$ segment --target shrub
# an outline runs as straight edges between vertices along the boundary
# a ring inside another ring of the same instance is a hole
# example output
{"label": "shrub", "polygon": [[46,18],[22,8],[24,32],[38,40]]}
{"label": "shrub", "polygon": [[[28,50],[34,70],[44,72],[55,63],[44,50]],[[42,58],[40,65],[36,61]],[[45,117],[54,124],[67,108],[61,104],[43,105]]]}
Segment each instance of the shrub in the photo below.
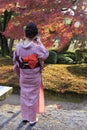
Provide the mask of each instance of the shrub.
{"label": "shrub", "polygon": [[76,59],[77,63],[82,63],[83,61],[83,53],[82,55],[83,52],[82,51],[78,49],[78,50],[75,51]]}
{"label": "shrub", "polygon": [[87,63],[87,53],[85,53],[83,52],[84,63]]}
{"label": "shrub", "polygon": [[84,63],[87,63],[87,55],[84,59]]}
{"label": "shrub", "polygon": [[87,53],[87,49],[85,48],[84,47],[83,52]]}
{"label": "shrub", "polygon": [[61,54],[59,55],[58,55],[57,59],[57,63],[68,64],[74,63],[74,61],[70,58],[66,56],[63,55],[65,54]]}
{"label": "shrub", "polygon": [[64,55],[70,58],[74,61],[76,61],[76,56],[74,52],[67,52],[63,53]]}
{"label": "shrub", "polygon": [[56,64],[57,62],[57,53],[53,51],[49,51],[49,56],[45,61],[45,63],[50,64]]}

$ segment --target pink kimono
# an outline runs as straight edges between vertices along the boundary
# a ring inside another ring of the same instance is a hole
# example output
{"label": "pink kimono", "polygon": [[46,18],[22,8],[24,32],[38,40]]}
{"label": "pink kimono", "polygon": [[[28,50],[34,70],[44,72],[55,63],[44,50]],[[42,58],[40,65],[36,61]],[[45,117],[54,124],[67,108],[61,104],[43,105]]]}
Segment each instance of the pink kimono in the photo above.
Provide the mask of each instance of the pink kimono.
{"label": "pink kimono", "polygon": [[[16,59],[16,56],[22,56],[20,57],[27,56],[34,54],[37,54],[38,60],[39,58],[42,62],[48,57],[49,53],[47,49],[43,46],[37,45],[33,42],[32,42],[27,46],[24,45],[22,41],[21,43],[19,43],[16,47],[16,51],[15,49],[13,57],[14,65],[14,70],[17,74],[18,75],[20,76],[20,101],[22,116],[23,120],[31,121],[35,121],[36,119],[36,113],[43,113],[44,111],[44,93],[43,89],[42,80],[41,68],[40,66],[32,69],[21,69],[19,66],[19,64]],[[29,41],[25,40],[25,44],[26,43]]]}

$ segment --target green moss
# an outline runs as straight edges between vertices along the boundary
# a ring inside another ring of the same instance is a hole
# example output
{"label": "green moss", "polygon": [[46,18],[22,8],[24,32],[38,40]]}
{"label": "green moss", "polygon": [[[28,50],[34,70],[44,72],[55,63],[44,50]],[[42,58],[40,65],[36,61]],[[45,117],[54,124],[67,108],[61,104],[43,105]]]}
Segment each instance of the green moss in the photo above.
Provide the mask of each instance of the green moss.
{"label": "green moss", "polygon": [[57,92],[50,90],[45,89],[45,99],[47,100],[60,101],[67,102],[65,101],[76,103],[80,103],[84,100],[87,99],[87,94],[79,94],[72,92],[67,92],[63,93]]}
{"label": "green moss", "polygon": [[[73,65],[57,64],[48,64],[50,65],[46,65],[46,67],[44,69],[42,74],[43,78],[44,89],[48,90],[48,91],[47,95],[45,92],[47,98],[50,99],[51,99],[51,97],[56,100],[57,97],[57,100],[61,98],[62,101],[64,97],[62,98],[60,97],[63,95],[68,95],[65,93],[77,93],[77,95],[80,94],[87,94],[87,65],[85,64]],[[5,85],[13,87],[13,93],[19,93],[20,89],[19,84],[19,80],[15,73],[13,71],[13,66],[12,59],[10,58],[0,58],[0,85]],[[56,95],[55,97],[55,93],[57,95],[58,93],[58,98]],[[67,96],[66,99],[68,100]],[[59,96],[60,94],[61,96]],[[73,97],[72,95],[71,97]]]}

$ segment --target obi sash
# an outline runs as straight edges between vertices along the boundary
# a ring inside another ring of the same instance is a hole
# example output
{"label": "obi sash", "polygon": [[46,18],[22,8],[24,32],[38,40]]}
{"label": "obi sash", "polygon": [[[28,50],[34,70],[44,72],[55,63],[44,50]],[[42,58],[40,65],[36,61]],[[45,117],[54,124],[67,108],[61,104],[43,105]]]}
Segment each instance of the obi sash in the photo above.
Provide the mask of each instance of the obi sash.
{"label": "obi sash", "polygon": [[37,55],[38,54],[32,54],[28,56],[22,56],[24,57],[18,56],[16,56],[16,59],[19,64],[19,67],[22,69],[33,69],[37,67],[40,67],[40,63],[38,58]]}

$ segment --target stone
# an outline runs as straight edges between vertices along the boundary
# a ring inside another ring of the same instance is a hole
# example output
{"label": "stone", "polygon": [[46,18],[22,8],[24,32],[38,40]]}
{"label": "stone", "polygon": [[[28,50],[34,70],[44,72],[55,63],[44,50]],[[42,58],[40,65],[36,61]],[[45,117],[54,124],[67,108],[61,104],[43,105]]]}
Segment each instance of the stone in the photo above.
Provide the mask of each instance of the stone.
{"label": "stone", "polygon": [[5,98],[6,100],[6,96],[7,97],[11,94],[13,89],[11,88],[13,87],[4,86],[0,86],[0,101],[4,100]]}

